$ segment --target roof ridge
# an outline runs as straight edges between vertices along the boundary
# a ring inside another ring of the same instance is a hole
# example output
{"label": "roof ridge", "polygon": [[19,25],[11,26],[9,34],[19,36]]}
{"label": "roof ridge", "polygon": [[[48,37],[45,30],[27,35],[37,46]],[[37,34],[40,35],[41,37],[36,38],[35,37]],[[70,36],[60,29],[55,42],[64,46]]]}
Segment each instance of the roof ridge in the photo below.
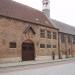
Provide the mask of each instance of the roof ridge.
{"label": "roof ridge", "polygon": [[[5,16],[12,18],[14,18],[25,21],[35,23],[39,25],[39,24],[45,26],[51,27],[54,28],[50,21],[49,22],[48,18],[43,14],[44,13],[36,9],[21,3],[10,0],[1,0],[0,3],[0,15]],[[48,22],[45,22],[46,21]]]}
{"label": "roof ridge", "polygon": [[55,27],[59,29],[59,32],[70,34],[75,35],[75,27],[69,25],[59,21],[52,19],[51,23],[52,22],[54,26]]}
{"label": "roof ridge", "polygon": [[37,9],[27,5],[16,1],[12,1],[12,2],[25,6],[23,7],[27,7],[32,8],[32,9],[42,13],[43,12]]}
{"label": "roof ridge", "polygon": [[63,22],[55,19],[51,19],[53,20],[63,24],[67,25],[71,27],[74,27],[75,29],[75,26],[71,26],[70,24]]}

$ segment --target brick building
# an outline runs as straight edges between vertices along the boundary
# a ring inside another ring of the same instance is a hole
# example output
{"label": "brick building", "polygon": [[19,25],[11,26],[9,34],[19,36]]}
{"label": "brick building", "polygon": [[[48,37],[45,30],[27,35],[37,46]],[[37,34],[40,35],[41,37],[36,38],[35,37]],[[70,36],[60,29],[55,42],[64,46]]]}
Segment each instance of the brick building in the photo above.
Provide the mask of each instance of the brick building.
{"label": "brick building", "polygon": [[59,34],[58,38],[59,36],[59,42],[58,40],[59,45],[59,49],[58,47],[60,54],[60,58],[65,58],[66,56],[66,58],[75,56],[75,27],[73,27],[67,24],[60,22],[56,20],[53,20],[52,18],[52,22],[54,26],[55,27],[59,29],[58,36]]}
{"label": "brick building", "polygon": [[32,8],[19,3],[15,2],[11,0],[1,0],[0,3],[0,62],[14,62],[18,61],[35,60],[52,59],[52,53],[54,53],[55,57],[56,60],[58,57],[58,29],[54,27],[53,26],[52,24],[42,12]]}
{"label": "brick building", "polygon": [[[54,22],[49,20],[44,14],[43,12],[37,10],[25,5],[15,2],[11,0],[0,0],[0,63],[5,62],[18,62],[22,61],[37,60],[48,60],[57,59],[61,56],[62,57],[61,53],[62,51],[60,50],[66,50],[64,49],[60,49],[65,47],[62,46],[64,45],[59,45],[61,44],[60,41],[61,40],[59,36],[60,30],[59,28],[54,26]],[[71,42],[72,44],[70,45],[73,45],[71,46],[67,45],[70,47],[69,51],[70,55],[74,55],[72,51],[73,50],[74,52],[74,48],[71,50],[72,46],[75,48],[74,44],[74,40],[73,43]],[[73,33],[75,31],[74,29]],[[68,48],[66,45],[65,48],[67,47]],[[48,12],[49,14],[49,11]],[[74,34],[73,35],[74,37]],[[66,53],[67,55],[67,52]]]}
{"label": "brick building", "polygon": [[43,9],[42,10],[43,12],[50,21],[54,27],[59,29],[58,34],[58,52],[59,58],[64,58],[73,57],[75,54],[75,27],[73,27],[67,24],[60,22],[56,20],[51,19],[50,16],[50,0],[44,0],[42,1]]}

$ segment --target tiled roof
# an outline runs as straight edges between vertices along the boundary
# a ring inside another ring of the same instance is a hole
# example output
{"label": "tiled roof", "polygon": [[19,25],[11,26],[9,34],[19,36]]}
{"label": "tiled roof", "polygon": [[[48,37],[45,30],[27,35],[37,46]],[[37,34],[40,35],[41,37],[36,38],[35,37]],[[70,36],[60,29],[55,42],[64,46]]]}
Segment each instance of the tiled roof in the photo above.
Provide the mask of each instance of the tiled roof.
{"label": "tiled roof", "polygon": [[11,0],[0,0],[0,15],[10,17],[21,20],[30,22],[40,24],[46,26],[53,27],[54,28],[50,21],[49,20],[42,12],[30,7],[16,2]]}
{"label": "tiled roof", "polygon": [[53,22],[54,27],[58,28],[59,30],[59,32],[67,33],[70,34],[75,35],[75,27],[69,25],[56,20],[51,19],[52,24]]}

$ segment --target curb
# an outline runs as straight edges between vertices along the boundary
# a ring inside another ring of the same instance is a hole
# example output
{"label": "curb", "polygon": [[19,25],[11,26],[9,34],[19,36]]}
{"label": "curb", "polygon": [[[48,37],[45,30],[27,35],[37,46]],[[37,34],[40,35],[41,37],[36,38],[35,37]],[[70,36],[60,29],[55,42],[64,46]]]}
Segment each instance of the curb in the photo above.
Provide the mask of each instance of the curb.
{"label": "curb", "polygon": [[22,66],[35,65],[40,64],[53,63],[59,62],[68,61],[75,60],[75,58],[67,58],[69,59],[64,59],[52,60],[53,61],[48,60],[44,61],[27,61],[23,62],[11,63],[6,63],[0,64],[0,68],[15,67],[18,66]]}

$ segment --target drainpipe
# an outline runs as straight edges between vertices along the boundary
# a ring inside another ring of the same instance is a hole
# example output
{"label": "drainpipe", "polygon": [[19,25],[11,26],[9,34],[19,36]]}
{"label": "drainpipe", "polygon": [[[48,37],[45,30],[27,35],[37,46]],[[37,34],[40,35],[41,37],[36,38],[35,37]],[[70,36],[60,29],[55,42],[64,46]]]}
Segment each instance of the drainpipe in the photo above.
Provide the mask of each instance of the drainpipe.
{"label": "drainpipe", "polygon": [[61,53],[60,48],[60,37],[59,39],[60,36],[58,31],[58,55],[60,60],[61,58],[61,54],[60,51]]}
{"label": "drainpipe", "polygon": [[71,56],[74,57],[73,54],[73,36],[71,36]]}
{"label": "drainpipe", "polygon": [[65,34],[65,46],[66,58],[68,58],[67,49],[67,36]]}

